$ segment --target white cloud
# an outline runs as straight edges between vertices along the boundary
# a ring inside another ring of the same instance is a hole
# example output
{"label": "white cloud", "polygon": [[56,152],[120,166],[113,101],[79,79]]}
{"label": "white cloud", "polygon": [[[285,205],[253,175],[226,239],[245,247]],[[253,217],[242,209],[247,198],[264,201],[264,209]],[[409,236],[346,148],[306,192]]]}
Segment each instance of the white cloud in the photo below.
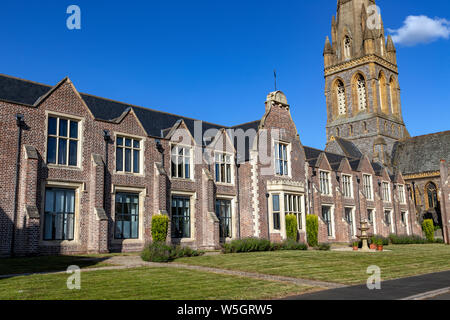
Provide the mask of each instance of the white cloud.
{"label": "white cloud", "polygon": [[433,19],[423,15],[419,16],[409,16],[406,18],[402,27],[398,29],[388,29],[392,36],[393,41],[396,43],[408,46],[413,46],[419,44],[426,44],[437,40],[441,38],[446,39],[450,39],[450,21],[440,18],[435,18]]}

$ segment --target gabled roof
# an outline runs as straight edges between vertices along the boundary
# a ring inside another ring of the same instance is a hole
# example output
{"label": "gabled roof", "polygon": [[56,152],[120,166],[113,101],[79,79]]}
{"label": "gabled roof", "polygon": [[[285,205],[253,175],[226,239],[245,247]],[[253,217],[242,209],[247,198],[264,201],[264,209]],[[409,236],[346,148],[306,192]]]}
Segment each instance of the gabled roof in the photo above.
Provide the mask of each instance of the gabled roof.
{"label": "gabled roof", "polygon": [[32,105],[42,96],[51,90],[52,86],[45,85],[0,74],[0,99],[21,104]]}
{"label": "gabled roof", "polygon": [[334,168],[339,168],[341,161],[346,157],[341,155],[324,151],[322,150],[310,147],[305,146],[302,148],[304,148],[306,159],[310,166],[316,166],[318,158],[319,158],[320,154],[324,153],[326,155],[331,167],[335,170]]}
{"label": "gabled roof", "polygon": [[409,138],[395,143],[392,158],[393,166],[398,168],[402,173],[404,175],[425,172],[440,171],[440,160],[450,161],[450,131],[446,131],[437,133]]}
{"label": "gabled roof", "polygon": [[[145,108],[103,98],[87,94],[80,94],[95,119],[105,121],[113,121],[123,117],[131,108],[136,115],[149,136],[159,137],[163,137],[163,132],[167,133],[179,120],[183,120],[193,136],[194,134],[195,121],[201,121],[190,118]],[[46,85],[16,78],[9,76],[0,74],[0,100],[32,106],[42,97],[50,92],[53,87]],[[236,129],[241,128],[245,131],[252,128],[257,131],[261,121],[256,121],[243,124],[233,127],[229,127],[202,121],[202,134],[209,129]]]}

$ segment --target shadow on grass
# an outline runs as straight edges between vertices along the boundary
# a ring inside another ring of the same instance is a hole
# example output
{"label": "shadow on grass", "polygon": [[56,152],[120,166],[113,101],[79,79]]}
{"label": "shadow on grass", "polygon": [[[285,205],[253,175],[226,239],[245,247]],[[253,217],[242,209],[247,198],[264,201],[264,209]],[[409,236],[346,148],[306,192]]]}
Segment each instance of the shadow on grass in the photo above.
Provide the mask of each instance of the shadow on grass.
{"label": "shadow on grass", "polygon": [[17,276],[25,274],[37,273],[56,272],[66,271],[69,266],[77,266],[82,269],[89,268],[111,266],[113,265],[104,262],[110,258],[109,256],[100,256],[96,257],[90,256],[39,256],[37,257],[28,257],[8,258],[0,259],[0,281],[3,279],[11,277],[1,277],[7,275],[12,275]]}

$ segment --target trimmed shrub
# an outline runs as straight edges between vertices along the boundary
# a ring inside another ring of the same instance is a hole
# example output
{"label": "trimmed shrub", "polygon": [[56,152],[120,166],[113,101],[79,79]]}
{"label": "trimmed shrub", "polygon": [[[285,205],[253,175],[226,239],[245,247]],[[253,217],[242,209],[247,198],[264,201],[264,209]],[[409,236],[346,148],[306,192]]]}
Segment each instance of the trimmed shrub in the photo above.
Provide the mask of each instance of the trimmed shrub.
{"label": "trimmed shrub", "polygon": [[307,241],[309,245],[309,246],[314,247],[318,245],[318,234],[319,228],[318,217],[314,215],[307,215],[306,219],[306,223]]}
{"label": "trimmed shrub", "polygon": [[[371,239],[371,243],[378,244],[381,240],[381,244],[384,246],[388,246],[390,244],[390,240],[389,238],[378,235],[374,235]],[[373,241],[375,242],[372,242]]]}
{"label": "trimmed shrub", "polygon": [[317,248],[318,250],[323,251],[329,251],[331,249],[331,245],[328,243],[320,243]]}
{"label": "trimmed shrub", "polygon": [[421,237],[417,236],[404,236],[390,235],[390,242],[393,244],[401,245],[412,244],[423,244],[427,243],[427,240]]}
{"label": "trimmed shrub", "polygon": [[422,228],[426,238],[429,242],[434,242],[434,224],[432,219],[425,219],[422,224]]}
{"label": "trimmed shrub", "polygon": [[287,239],[295,241],[297,241],[297,231],[298,225],[296,216],[292,215],[287,215],[285,219],[286,223],[286,233]]}
{"label": "trimmed shrub", "polygon": [[221,251],[225,254],[236,253],[259,252],[269,251],[288,250],[307,250],[307,245],[302,243],[297,242],[292,240],[287,240],[281,243],[272,243],[265,239],[249,238],[245,238],[247,239],[234,240],[231,242],[223,245],[223,250]]}
{"label": "trimmed shrub", "polygon": [[167,216],[163,215],[154,215],[152,218],[152,225],[151,230],[152,234],[153,242],[166,242],[168,231],[169,218]]}
{"label": "trimmed shrub", "polygon": [[162,242],[155,242],[150,244],[143,250],[141,254],[141,258],[145,261],[152,262],[169,262],[174,260],[178,258],[199,256],[204,254],[204,252],[191,249],[192,248],[177,246],[178,247],[167,245]]}
{"label": "trimmed shrub", "polygon": [[280,244],[280,248],[277,250],[308,250],[308,246],[307,245],[303,243],[299,243],[295,241],[289,239]]}
{"label": "trimmed shrub", "polygon": [[145,261],[152,262],[168,262],[173,260],[174,259],[173,254],[173,247],[172,247],[161,242],[156,242],[149,245],[145,248],[141,254],[141,258]]}

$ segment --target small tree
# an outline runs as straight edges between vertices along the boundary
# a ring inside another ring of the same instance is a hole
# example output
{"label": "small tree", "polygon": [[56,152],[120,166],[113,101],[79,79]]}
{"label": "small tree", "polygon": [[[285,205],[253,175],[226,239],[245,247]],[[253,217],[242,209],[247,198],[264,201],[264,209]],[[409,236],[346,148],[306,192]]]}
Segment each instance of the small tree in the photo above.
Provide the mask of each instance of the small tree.
{"label": "small tree", "polygon": [[318,217],[314,215],[307,215],[306,219],[306,223],[307,239],[309,246],[314,247],[318,246],[318,234],[319,228]]}
{"label": "small tree", "polygon": [[297,241],[297,233],[298,225],[296,216],[292,215],[287,215],[285,221],[286,219],[286,233],[287,239],[295,241]]}
{"label": "small tree", "polygon": [[425,219],[422,224],[422,228],[426,238],[429,242],[434,242],[434,224],[432,219]]}
{"label": "small tree", "polygon": [[151,230],[152,234],[153,242],[165,242],[167,238],[168,230],[169,219],[167,216],[163,215],[154,215],[152,218],[152,226]]}

